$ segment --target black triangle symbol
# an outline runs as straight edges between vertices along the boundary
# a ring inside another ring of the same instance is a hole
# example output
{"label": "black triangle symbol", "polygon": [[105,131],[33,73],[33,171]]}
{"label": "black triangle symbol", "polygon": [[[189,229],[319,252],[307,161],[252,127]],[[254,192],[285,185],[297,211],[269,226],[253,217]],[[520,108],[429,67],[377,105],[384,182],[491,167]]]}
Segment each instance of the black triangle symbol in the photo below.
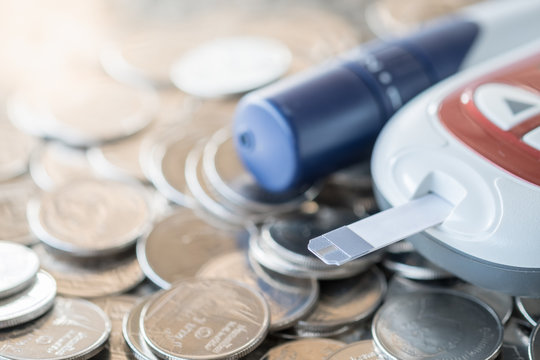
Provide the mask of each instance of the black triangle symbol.
{"label": "black triangle symbol", "polygon": [[519,102],[521,101],[512,100],[508,99],[504,99],[510,109],[513,115],[516,115],[523,111],[528,109],[534,107],[534,104]]}

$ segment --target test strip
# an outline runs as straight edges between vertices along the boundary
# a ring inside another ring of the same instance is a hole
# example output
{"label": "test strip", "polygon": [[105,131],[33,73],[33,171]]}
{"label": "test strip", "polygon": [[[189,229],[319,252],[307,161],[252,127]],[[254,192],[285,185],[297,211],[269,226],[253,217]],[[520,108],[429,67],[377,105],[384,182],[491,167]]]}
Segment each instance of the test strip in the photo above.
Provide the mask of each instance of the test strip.
{"label": "test strip", "polygon": [[346,226],[341,227],[310,240],[307,248],[328,265],[341,265],[347,262],[368,254],[433,226],[440,224],[445,220],[454,208],[452,204],[436,194],[430,193],[419,198],[410,201],[400,206],[383,211]]}

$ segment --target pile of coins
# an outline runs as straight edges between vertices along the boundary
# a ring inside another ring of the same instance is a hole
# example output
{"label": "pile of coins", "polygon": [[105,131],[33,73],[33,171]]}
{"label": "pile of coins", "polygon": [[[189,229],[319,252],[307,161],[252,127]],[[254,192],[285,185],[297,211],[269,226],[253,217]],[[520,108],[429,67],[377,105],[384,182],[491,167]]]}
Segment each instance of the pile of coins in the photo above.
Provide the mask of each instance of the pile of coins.
{"label": "pile of coins", "polygon": [[[0,359],[241,359],[256,360],[310,359],[540,359],[540,299],[517,298],[464,283],[418,254],[407,241],[339,267],[326,265],[306,249],[311,238],[377,212],[367,162],[335,174],[322,182],[287,193],[271,194],[261,189],[236,157],[230,126],[239,94],[328,59],[365,39],[365,27],[341,15],[353,10],[363,14],[369,4],[340,1],[331,6],[311,1],[297,5],[257,1],[235,11],[209,2],[208,7],[163,1],[160,15],[157,3],[141,1],[126,4],[94,1],[87,12],[96,15],[103,38],[96,49],[86,49],[92,56],[81,61],[79,53],[67,54],[49,73],[20,82],[1,95],[0,138]],[[393,3],[379,0],[378,7]]]}

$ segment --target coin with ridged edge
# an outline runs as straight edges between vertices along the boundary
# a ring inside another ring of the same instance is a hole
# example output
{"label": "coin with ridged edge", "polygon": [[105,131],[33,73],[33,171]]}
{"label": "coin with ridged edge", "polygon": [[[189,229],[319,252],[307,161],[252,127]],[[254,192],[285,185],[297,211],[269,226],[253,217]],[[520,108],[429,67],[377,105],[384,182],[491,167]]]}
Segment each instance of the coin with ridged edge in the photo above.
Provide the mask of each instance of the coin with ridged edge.
{"label": "coin with ridged edge", "polygon": [[85,360],[96,354],[102,349],[110,334],[111,324],[106,314],[97,306],[85,300],[64,298],[59,297],[55,300],[53,309],[34,321],[13,329],[0,331],[0,358],[12,360],[32,360],[36,359],[63,360]]}
{"label": "coin with ridged edge", "polygon": [[304,360],[325,359],[333,353],[346,345],[344,342],[329,339],[319,338],[315,338],[313,339],[305,339],[288,342],[273,348],[260,359],[263,360]]}
{"label": "coin with ridged edge", "polygon": [[260,293],[245,285],[235,281],[219,279],[187,279],[175,283],[171,289],[163,292],[144,307],[141,316],[141,331],[146,342],[154,353],[163,358],[174,359],[237,359],[247,354],[264,340],[270,324],[270,313],[268,305]]}
{"label": "coin with ridged edge", "polygon": [[6,241],[0,241],[0,299],[7,297],[20,291],[29,285],[34,279],[39,269],[39,260],[35,252],[25,246],[19,244]]}
{"label": "coin with ridged edge", "polygon": [[37,318],[49,310],[53,304],[56,294],[56,283],[52,276],[42,270],[37,273],[33,283],[24,290],[10,297],[0,300],[0,329],[22,324]]}
{"label": "coin with ridged edge", "polygon": [[52,192],[44,194],[39,201],[31,201],[28,206],[28,216],[30,227],[37,237],[51,247],[74,256],[83,257],[96,257],[118,253],[133,245],[137,239],[149,229],[151,217],[151,213],[144,188],[131,184],[107,180],[93,180],[89,179],[72,182],[58,188]]}
{"label": "coin with ridged edge", "polygon": [[497,315],[491,308],[471,296],[456,292],[439,290],[435,291],[410,293],[395,297],[386,302],[379,310],[373,320],[372,331],[376,345],[389,359],[410,360],[416,359],[443,360],[488,360],[495,359],[501,350],[503,339],[503,329],[502,324]]}

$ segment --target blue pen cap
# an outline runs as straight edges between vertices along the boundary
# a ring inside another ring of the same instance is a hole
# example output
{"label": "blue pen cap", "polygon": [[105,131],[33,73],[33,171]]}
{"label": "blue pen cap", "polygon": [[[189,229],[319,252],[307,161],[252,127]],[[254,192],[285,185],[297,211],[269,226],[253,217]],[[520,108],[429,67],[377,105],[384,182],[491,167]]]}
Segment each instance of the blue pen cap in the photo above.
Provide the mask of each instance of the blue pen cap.
{"label": "blue pen cap", "polygon": [[234,141],[241,160],[263,188],[275,192],[280,192],[311,182],[320,177],[332,172],[350,162],[350,158],[360,160],[371,147],[374,138],[384,123],[381,110],[371,91],[356,74],[339,64],[328,64],[313,71],[294,76],[283,81],[247,95],[240,102],[236,110],[234,126]]}

